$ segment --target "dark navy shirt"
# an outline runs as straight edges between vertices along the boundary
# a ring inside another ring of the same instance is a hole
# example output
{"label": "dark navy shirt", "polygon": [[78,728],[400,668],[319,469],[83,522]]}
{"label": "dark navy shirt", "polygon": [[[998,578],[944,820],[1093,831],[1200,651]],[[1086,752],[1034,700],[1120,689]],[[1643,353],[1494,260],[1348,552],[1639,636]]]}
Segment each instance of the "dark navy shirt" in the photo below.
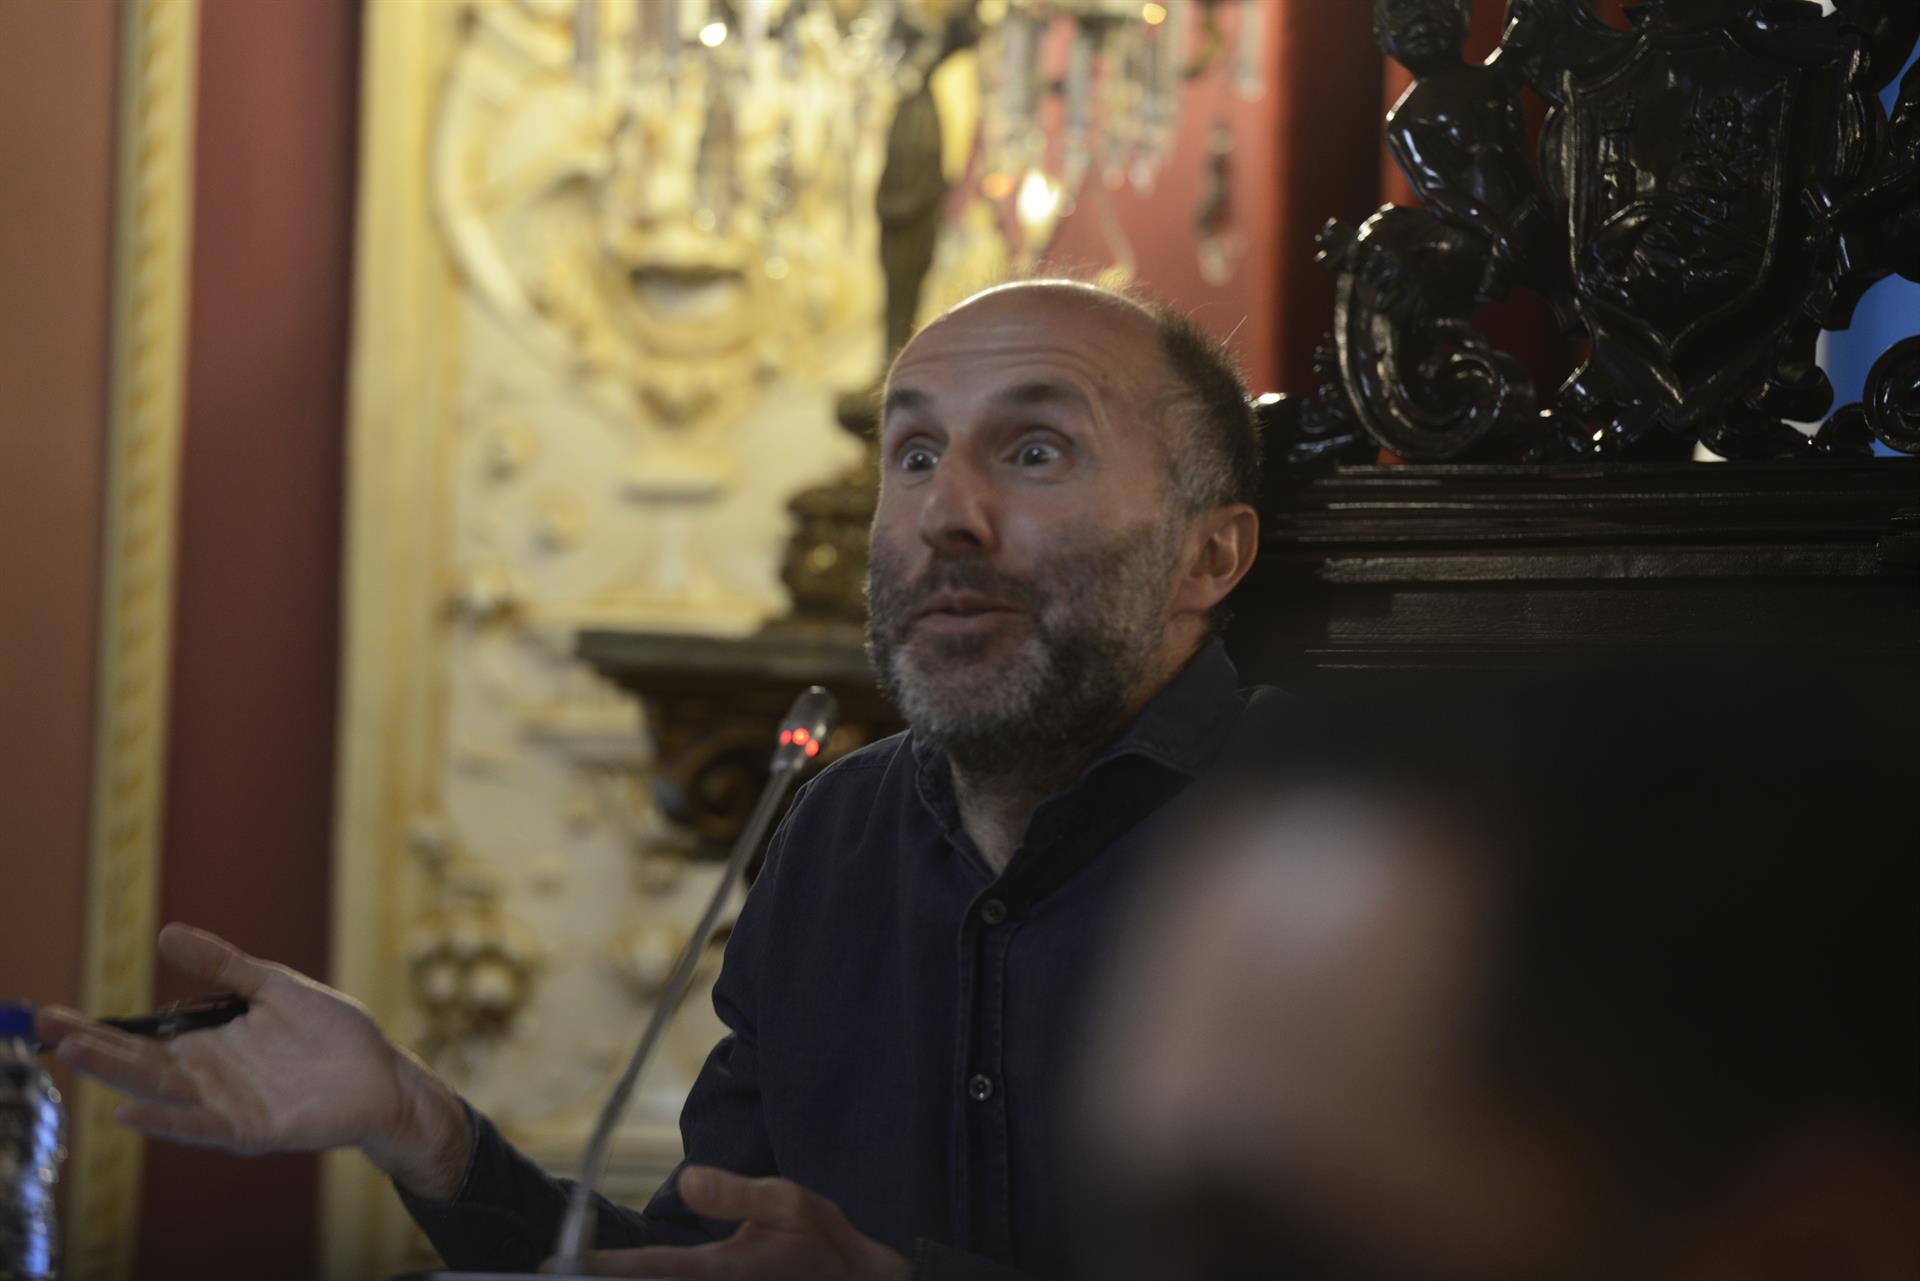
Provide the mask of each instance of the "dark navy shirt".
{"label": "dark navy shirt", "polygon": [[[1167,805],[1218,757],[1246,706],[1223,648],[1211,641],[1069,787],[1040,804],[1004,872],[996,874],[963,831],[949,765],[942,753],[904,733],[849,754],[802,788],[739,915],[713,995],[729,1034],[713,1051],[687,1099],[681,1122],[687,1160],[751,1175],[781,1175],[836,1203],[858,1230],[915,1258],[917,1276],[989,1276],[997,1263],[1043,1273],[1065,1270],[1067,1250],[1059,1159],[1070,1109],[1078,1014],[1137,866],[1184,807]],[[551,1253],[567,1194],[476,1115],[475,1153],[460,1193],[443,1205],[407,1199],[410,1211],[452,1267],[531,1268]],[[702,1221],[680,1204],[670,1180],[642,1212],[600,1204],[598,1247],[704,1242],[729,1234],[733,1225]]]}

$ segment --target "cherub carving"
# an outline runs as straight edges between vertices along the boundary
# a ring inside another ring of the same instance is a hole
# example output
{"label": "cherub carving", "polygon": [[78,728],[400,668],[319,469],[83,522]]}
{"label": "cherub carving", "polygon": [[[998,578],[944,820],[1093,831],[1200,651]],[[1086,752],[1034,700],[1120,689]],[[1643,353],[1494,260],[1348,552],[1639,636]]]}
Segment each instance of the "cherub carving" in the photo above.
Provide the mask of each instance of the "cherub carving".
{"label": "cherub carving", "polygon": [[1473,331],[1467,319],[1478,301],[1504,296],[1524,274],[1543,227],[1540,201],[1526,159],[1525,129],[1515,86],[1498,68],[1462,61],[1471,15],[1469,0],[1375,0],[1376,34],[1383,49],[1415,74],[1415,82],[1387,116],[1387,142],[1425,206],[1384,208],[1356,231],[1335,223],[1322,234],[1323,260],[1342,272],[1335,336],[1340,373],[1359,417],[1372,435],[1405,459],[1438,460],[1455,457],[1531,417],[1533,392],[1523,370]]}
{"label": "cherub carving", "polygon": [[1525,126],[1515,85],[1495,66],[1468,62],[1460,56],[1471,24],[1472,0],[1375,0],[1375,28],[1381,47],[1417,77],[1386,117],[1386,138],[1392,154],[1431,214],[1484,240],[1489,256],[1485,277],[1475,292],[1486,297],[1504,293],[1519,262],[1528,257],[1540,214],[1540,203],[1526,159]]}

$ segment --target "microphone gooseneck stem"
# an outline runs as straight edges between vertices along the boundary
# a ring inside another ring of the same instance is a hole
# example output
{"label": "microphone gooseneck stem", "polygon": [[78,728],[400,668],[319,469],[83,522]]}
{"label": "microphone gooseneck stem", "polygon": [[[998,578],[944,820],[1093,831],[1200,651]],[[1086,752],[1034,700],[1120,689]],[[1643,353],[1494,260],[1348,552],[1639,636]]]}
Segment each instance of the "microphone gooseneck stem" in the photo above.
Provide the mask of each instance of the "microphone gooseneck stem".
{"label": "microphone gooseneck stem", "polygon": [[735,884],[742,879],[747,864],[760,845],[806,760],[788,752],[776,755],[769,779],[733,848],[722,877],[660,995],[635,1050],[596,1123],[571,1194],[556,1251],[562,1273],[581,1272],[593,1235],[593,1198],[614,1129],[661,1034],[686,993],[721,912]]}

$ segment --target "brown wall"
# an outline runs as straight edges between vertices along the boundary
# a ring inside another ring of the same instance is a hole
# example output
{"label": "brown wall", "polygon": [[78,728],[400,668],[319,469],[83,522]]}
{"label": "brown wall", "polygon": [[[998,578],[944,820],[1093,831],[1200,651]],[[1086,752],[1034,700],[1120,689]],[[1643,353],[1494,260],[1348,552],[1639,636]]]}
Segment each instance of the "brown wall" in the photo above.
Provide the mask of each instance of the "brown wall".
{"label": "brown wall", "polygon": [[107,0],[68,3],[0,3],[0,593],[0,886],[0,996],[75,1004],[79,992],[97,622],[103,450],[107,394],[116,11]]}
{"label": "brown wall", "polygon": [[1382,62],[1372,38],[1371,5],[1360,0],[1284,0],[1280,5],[1280,37],[1269,80],[1279,98],[1275,147],[1278,206],[1270,230],[1275,258],[1270,299],[1275,319],[1272,334],[1275,374],[1271,389],[1299,394],[1313,390],[1313,352],[1331,330],[1335,277],[1316,263],[1316,237],[1330,217],[1359,220],[1379,204],[1378,160],[1382,139],[1379,106]]}
{"label": "brown wall", "polygon": [[[194,239],[180,502],[178,581],[161,912],[212,929],[248,949],[317,975],[326,973],[342,489],[358,51],[357,0],[203,0],[196,147]],[[159,1144],[148,1146],[139,1276],[295,1279],[313,1274],[318,1166],[311,1156],[250,1160]],[[162,1000],[187,992],[163,978]]]}

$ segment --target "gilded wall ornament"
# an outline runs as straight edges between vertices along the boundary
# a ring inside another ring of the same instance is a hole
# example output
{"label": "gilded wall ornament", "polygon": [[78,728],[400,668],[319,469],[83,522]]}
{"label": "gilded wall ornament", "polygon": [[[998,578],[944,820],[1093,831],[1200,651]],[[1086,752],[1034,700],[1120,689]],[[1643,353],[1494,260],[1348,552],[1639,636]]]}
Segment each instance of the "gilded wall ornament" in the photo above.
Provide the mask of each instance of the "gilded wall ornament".
{"label": "gilded wall ornament", "polygon": [[426,1020],[421,1045],[432,1054],[455,1049],[474,1039],[502,1035],[527,1002],[543,949],[533,929],[501,910],[492,894],[481,894],[421,918],[412,929],[408,950],[414,997]]}
{"label": "gilded wall ornament", "polygon": [[[712,496],[731,483],[733,462],[713,439],[764,394],[771,380],[815,365],[820,343],[873,315],[881,287],[872,205],[892,98],[874,46],[845,34],[825,11],[796,7],[777,38],[722,58],[697,48],[647,74],[614,74],[646,39],[650,8],[477,0],[438,106],[433,152],[433,195],[438,221],[465,280],[511,328],[588,395],[606,420],[632,432],[637,487],[642,496]],[[588,18],[596,23],[584,55],[572,42]]]}

